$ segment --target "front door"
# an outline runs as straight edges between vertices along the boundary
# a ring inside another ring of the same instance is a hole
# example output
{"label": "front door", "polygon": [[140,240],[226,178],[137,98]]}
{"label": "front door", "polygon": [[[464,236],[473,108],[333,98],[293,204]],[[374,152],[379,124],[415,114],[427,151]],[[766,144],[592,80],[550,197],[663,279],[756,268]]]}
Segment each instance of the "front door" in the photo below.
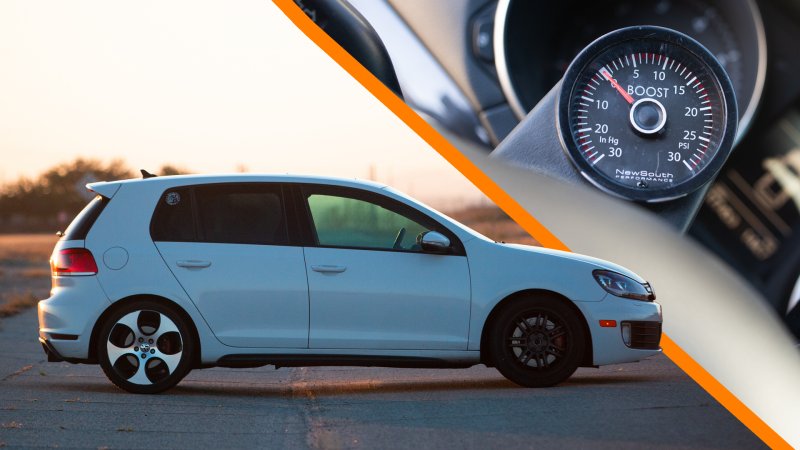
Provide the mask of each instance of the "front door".
{"label": "front door", "polygon": [[325,349],[440,349],[465,350],[467,346],[470,306],[470,282],[467,258],[462,254],[433,254],[423,252],[417,242],[417,236],[426,231],[443,227],[420,212],[387,197],[353,188],[305,188],[302,197],[316,246],[305,248],[310,300],[310,348]]}

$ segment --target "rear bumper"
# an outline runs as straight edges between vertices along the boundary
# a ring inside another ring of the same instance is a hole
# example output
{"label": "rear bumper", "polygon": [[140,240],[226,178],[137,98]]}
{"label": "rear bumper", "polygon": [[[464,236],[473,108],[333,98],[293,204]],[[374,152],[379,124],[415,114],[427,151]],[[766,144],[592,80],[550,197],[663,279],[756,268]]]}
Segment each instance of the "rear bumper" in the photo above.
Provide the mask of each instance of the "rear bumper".
{"label": "rear bumper", "polygon": [[50,342],[49,340],[40,336],[39,341],[42,346],[45,353],[47,357],[47,362],[67,362],[77,364],[79,363],[92,364],[96,363],[96,361],[91,359],[83,359],[63,357],[58,351]]}
{"label": "rear bumper", "polygon": [[48,360],[52,359],[72,362],[85,362],[89,360],[92,330],[99,317],[111,304],[94,275],[85,277],[55,277],[50,298],[38,302],[39,338],[48,356]]}
{"label": "rear bumper", "polygon": [[47,339],[40,336],[39,341],[42,346],[45,353],[47,357],[47,362],[61,362],[65,359],[58,353],[56,349],[52,347],[52,346]]}

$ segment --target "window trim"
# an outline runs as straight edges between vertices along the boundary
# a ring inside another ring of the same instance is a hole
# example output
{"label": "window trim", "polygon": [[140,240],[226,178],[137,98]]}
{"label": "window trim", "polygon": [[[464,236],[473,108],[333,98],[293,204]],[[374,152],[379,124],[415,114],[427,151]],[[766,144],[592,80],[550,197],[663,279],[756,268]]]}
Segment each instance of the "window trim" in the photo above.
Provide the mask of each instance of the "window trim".
{"label": "window trim", "polygon": [[[466,256],[466,252],[462,242],[450,229],[434,218],[414,207],[377,192],[351,187],[333,185],[298,183],[298,195],[294,198],[303,203],[297,209],[301,216],[307,230],[305,238],[308,247],[376,251],[400,253],[425,254],[441,256]],[[450,239],[452,252],[447,253],[433,253],[417,250],[351,246],[323,245],[319,243],[308,200],[310,196],[315,194],[337,196],[371,203],[416,222],[434,231],[440,232]]]}

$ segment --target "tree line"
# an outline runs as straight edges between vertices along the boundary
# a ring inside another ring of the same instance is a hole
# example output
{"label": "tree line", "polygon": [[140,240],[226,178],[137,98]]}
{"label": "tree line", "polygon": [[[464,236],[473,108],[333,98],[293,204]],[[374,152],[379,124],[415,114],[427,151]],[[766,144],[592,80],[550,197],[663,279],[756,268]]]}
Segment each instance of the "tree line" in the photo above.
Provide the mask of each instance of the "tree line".
{"label": "tree line", "polygon": [[[72,161],[60,164],[50,168],[34,178],[23,177],[0,187],[0,233],[19,232],[54,232],[64,229],[69,223],[94,195],[86,189],[85,184],[97,181],[108,181],[137,177],[138,173],[130,169],[124,161],[116,160],[104,162],[92,159],[79,158]],[[168,175],[187,173],[183,170],[171,165],[165,165],[155,174]]]}

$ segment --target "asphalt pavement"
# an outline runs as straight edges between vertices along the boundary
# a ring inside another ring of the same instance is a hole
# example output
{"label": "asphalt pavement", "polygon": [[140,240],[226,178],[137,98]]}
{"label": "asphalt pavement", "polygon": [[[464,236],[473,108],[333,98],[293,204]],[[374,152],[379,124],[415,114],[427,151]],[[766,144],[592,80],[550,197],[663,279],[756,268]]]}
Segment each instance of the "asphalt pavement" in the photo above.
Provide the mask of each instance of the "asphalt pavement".
{"label": "asphalt pavement", "polygon": [[109,383],[98,366],[48,363],[38,343],[36,313],[32,310],[0,322],[0,447],[17,448],[51,447],[70,448],[309,448],[418,448],[593,448],[696,448],[723,449],[764,447],[760,440],[665,357],[659,356],[638,363],[579,370],[567,383],[548,389],[522,389],[504,379],[496,370],[480,366],[469,369],[434,370],[367,368],[311,368],[207,369],[194,371],[175,388],[162,395],[145,396],[125,393]]}

